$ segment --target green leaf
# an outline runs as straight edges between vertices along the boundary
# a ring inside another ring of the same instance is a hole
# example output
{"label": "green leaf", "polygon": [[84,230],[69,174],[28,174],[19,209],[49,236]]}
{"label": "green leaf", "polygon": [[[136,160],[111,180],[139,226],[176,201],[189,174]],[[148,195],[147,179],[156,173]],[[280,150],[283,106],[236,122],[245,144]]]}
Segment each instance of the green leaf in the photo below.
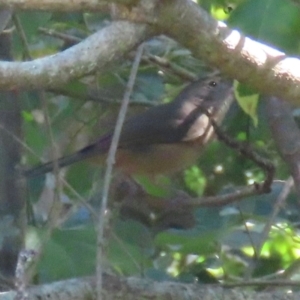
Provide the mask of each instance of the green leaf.
{"label": "green leaf", "polygon": [[264,1],[258,0],[248,0],[233,10],[228,21],[229,25],[240,30],[245,34],[273,46],[281,48],[286,52],[298,54],[299,50],[300,20],[300,7],[291,1],[273,0]]}
{"label": "green leaf", "polygon": [[128,220],[122,221],[118,220],[115,225],[115,233],[114,238],[112,238],[109,244],[109,248],[108,255],[110,259],[112,265],[114,269],[118,270],[120,274],[136,274],[141,271],[140,269],[141,267],[152,266],[151,262],[154,251],[154,247],[152,234],[148,228],[140,223],[132,220]]}
{"label": "green leaf", "polygon": [[158,234],[155,239],[155,244],[163,249],[180,252],[182,254],[190,254],[209,255],[216,252],[218,248],[218,246],[216,242],[222,232],[219,230],[211,230],[205,233],[199,234],[198,230],[182,231],[169,230],[169,231]]}
{"label": "green leaf", "polygon": [[202,171],[199,167],[195,166],[192,166],[192,167],[184,171],[184,179],[185,183],[190,190],[194,192],[197,196],[202,196],[206,185],[206,179]]}
{"label": "green leaf", "polygon": [[151,267],[152,264],[149,255],[145,255],[144,250],[137,246],[138,245],[133,245],[122,240],[112,239],[110,242],[108,251],[107,255],[110,263],[113,269],[122,275],[140,275],[143,268]]}
{"label": "green leaf", "polygon": [[33,117],[31,112],[23,110],[22,112],[22,116],[25,122],[30,122],[34,120],[34,117]]}
{"label": "green leaf", "polygon": [[225,7],[217,5],[213,5],[211,6],[211,10],[210,12],[213,17],[219,20],[226,20],[229,16],[228,12],[223,8]]}
{"label": "green leaf", "polygon": [[165,198],[170,196],[171,195],[170,188],[171,183],[169,178],[162,176],[159,179],[159,183],[151,181],[149,177],[140,175],[139,176],[135,176],[134,179],[144,188],[147,193],[153,196]]}
{"label": "green leaf", "polygon": [[258,125],[257,108],[258,101],[259,97],[259,95],[252,90],[247,86],[241,84],[237,81],[234,81],[234,93],[238,103],[245,113],[249,115],[252,119],[255,127]]}
{"label": "green leaf", "polygon": [[71,165],[68,170],[67,172],[66,179],[70,185],[76,187],[76,190],[82,195],[87,195],[91,192],[92,186],[95,180],[95,168],[88,163],[84,161],[83,162],[79,162]]}
{"label": "green leaf", "polygon": [[152,234],[149,228],[138,222],[133,220],[128,220],[124,221],[117,221],[115,229],[117,234],[124,240],[128,243],[136,245],[143,248],[152,248],[153,244]]}
{"label": "green leaf", "polygon": [[[39,277],[42,282],[47,282],[67,278],[91,275],[95,272],[96,242],[96,234],[94,228],[90,226],[76,228],[55,230],[51,238],[46,244],[44,253],[42,259],[39,264],[38,269]],[[39,231],[40,239],[42,239],[45,233]]]}

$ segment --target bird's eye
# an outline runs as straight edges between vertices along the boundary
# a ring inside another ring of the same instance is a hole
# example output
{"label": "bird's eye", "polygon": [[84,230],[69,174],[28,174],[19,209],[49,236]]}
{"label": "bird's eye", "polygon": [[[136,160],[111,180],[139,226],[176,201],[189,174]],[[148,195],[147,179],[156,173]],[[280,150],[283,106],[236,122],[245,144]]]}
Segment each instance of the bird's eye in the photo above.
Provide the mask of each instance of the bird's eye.
{"label": "bird's eye", "polygon": [[217,85],[218,84],[214,81],[210,81],[209,84],[210,87],[216,87]]}

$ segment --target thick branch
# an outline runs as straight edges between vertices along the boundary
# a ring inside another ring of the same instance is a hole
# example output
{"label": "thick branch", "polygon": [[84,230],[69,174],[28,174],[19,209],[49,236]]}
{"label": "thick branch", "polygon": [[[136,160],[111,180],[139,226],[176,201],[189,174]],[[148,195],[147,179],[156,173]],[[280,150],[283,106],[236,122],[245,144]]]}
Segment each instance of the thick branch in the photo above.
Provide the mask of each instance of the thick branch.
{"label": "thick branch", "polygon": [[229,29],[224,23],[215,21],[204,11],[191,1],[176,0],[160,2],[160,8],[158,18],[158,24],[162,32],[170,36],[193,52],[194,56],[202,59],[214,66],[218,68],[226,74],[250,85],[262,93],[265,94],[275,95],[291,102],[300,104],[300,60],[285,56],[285,54],[243,36],[238,31]]}
{"label": "thick branch", "polygon": [[276,144],[278,151],[282,157],[289,167],[294,181],[295,189],[300,197],[300,133],[299,128],[293,117],[291,108],[288,104],[275,97],[265,97],[266,105],[266,114],[273,138]]}
{"label": "thick branch", "polygon": [[12,8],[15,10],[29,10],[54,11],[66,12],[75,11],[89,11],[93,12],[98,11],[109,11],[111,7],[112,2],[127,5],[134,5],[138,0],[117,0],[113,1],[107,0],[71,0],[73,1],[67,0],[42,0],[44,1],[36,0],[1,0],[0,8]]}
{"label": "thick branch", "polygon": [[[235,30],[231,30],[223,23],[213,19],[192,1],[185,0],[166,0],[159,2],[159,6],[155,11],[157,24],[161,32],[170,36],[192,51],[195,56],[205,60],[210,64],[217,67],[226,74],[250,85],[261,93],[277,96],[295,104],[299,103],[300,95],[300,62],[297,58],[286,57],[285,54],[245,37]],[[0,88],[10,88],[18,86],[41,87],[54,86],[95,71],[96,67],[96,62],[102,67],[113,61],[148,37],[145,27],[140,24],[133,25],[118,22],[93,35],[82,43],[60,54],[31,62],[19,63],[0,63]],[[28,8],[44,9],[55,10],[62,10],[56,1],[49,0],[45,1],[21,0],[0,1],[5,6],[22,9]],[[96,10],[95,5],[108,5],[106,1],[85,0],[69,1],[63,0],[58,2],[66,6],[72,2],[72,11],[77,10],[81,4],[81,10]],[[57,3],[56,7],[53,3]]]}
{"label": "thick branch", "polygon": [[138,25],[123,21],[113,23],[100,31],[92,35],[82,42],[58,54],[28,62],[0,62],[0,88],[4,89],[25,88],[29,89],[34,88],[53,87],[62,85],[73,79],[82,77],[97,70],[102,72],[107,65],[117,61],[125,54],[139,44],[150,35],[146,26],[140,24]]}
{"label": "thick branch", "polygon": [[[121,300],[149,299],[153,300],[158,299],[162,300],[165,299],[187,299],[191,300],[196,299],[208,300],[221,299],[225,300],[256,299],[266,300],[277,299],[287,299],[291,300],[295,299],[299,299],[299,293],[288,294],[283,291],[254,292],[250,290],[238,289],[226,289],[216,286],[189,284],[184,284],[177,282],[158,282],[137,278],[122,278],[110,275],[104,276],[103,295],[103,299],[123,299]],[[37,299],[41,300],[46,299],[62,299],[66,300],[73,299],[81,300],[88,299],[94,299],[95,295],[95,284],[94,279],[73,279],[30,288],[28,292],[28,298],[33,300]],[[0,300],[12,300],[15,295],[14,291],[0,294]]]}

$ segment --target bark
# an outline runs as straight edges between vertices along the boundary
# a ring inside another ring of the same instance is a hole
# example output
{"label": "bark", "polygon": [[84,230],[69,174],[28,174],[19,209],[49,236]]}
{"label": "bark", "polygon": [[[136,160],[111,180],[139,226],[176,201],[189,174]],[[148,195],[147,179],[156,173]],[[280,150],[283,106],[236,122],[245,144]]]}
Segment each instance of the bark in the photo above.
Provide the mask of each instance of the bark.
{"label": "bark", "polygon": [[282,100],[275,97],[266,97],[266,113],[273,138],[277,147],[278,151],[289,168],[294,181],[295,188],[299,198],[300,195],[300,133],[299,128],[293,117],[291,108],[288,103],[283,102]]}
{"label": "bark", "polygon": [[[156,282],[149,280],[137,278],[122,278],[111,275],[104,275],[102,299],[142,300],[143,299],[156,300],[186,300],[184,299],[193,300],[213,300],[217,299],[228,300],[250,300],[254,299],[267,300],[288,300],[299,299],[300,293],[288,293],[285,291],[279,291],[255,292],[248,289],[239,288],[237,289],[226,289],[216,285],[216,286],[196,284],[183,284],[176,282]],[[28,299],[33,300],[53,299],[74,300],[96,299],[95,282],[93,277],[88,279],[73,279],[35,287],[28,289]],[[7,292],[0,295],[0,300],[13,300],[16,294],[15,292]]]}
{"label": "bark", "polygon": [[[148,10],[147,3],[154,4],[155,0],[141,0],[138,9],[132,8],[132,2],[126,5],[116,5],[118,16],[136,23],[115,22],[103,30],[91,36],[78,45],[56,55],[30,62],[16,63],[0,63],[0,86],[9,89],[18,86],[43,87],[53,87],[96,71],[97,67],[102,71],[107,66],[107,62],[115,61],[125,53],[153,35],[155,31],[150,32],[150,27],[155,28],[161,33],[168,35],[192,51],[195,56],[218,68],[225,74],[247,84],[262,93],[276,96],[295,104],[299,104],[300,91],[297,87],[300,83],[300,60],[292,57],[287,57],[284,53],[250,39],[238,32],[227,27],[224,23],[216,21],[192,1],[184,0],[168,0],[160,1],[150,15]],[[50,4],[58,2],[53,0],[43,1],[43,5],[29,0],[19,0],[9,1],[1,1],[2,6],[7,6],[26,9],[62,11],[68,7],[72,10],[78,10],[95,11],[95,1],[72,1],[72,8],[66,5],[68,1],[63,1],[57,6]],[[107,1],[96,1],[105,6],[105,10],[113,12],[115,7],[107,5]]]}
{"label": "bark", "polygon": [[133,24],[122,21],[113,23],[102,30],[92,35],[82,42],[58,54],[35,60],[23,62],[8,62],[4,61],[0,62],[0,89],[6,89],[23,88],[30,89],[37,88],[35,89],[49,88],[63,85],[73,79],[98,71],[99,73],[104,72],[114,63],[121,59],[124,55],[141,43],[145,39],[149,36],[149,32],[146,26]]}

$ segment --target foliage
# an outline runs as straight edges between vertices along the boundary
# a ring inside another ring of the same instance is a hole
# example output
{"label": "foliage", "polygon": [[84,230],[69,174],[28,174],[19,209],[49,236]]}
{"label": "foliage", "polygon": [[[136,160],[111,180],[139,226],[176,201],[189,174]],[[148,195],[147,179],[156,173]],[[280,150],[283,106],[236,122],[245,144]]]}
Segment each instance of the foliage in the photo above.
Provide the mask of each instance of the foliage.
{"label": "foliage", "polygon": [[[243,200],[239,203],[219,208],[199,208],[194,210],[195,226],[189,229],[170,228],[162,230],[157,224],[158,212],[152,220],[149,211],[135,211],[135,218],[115,217],[110,228],[110,238],[107,247],[107,267],[120,274],[145,276],[158,280],[176,280],[186,282],[215,282],[243,276],[254,256],[253,246],[259,241],[263,227],[272,211],[274,202],[284,186],[278,182],[273,185],[272,193]],[[23,102],[24,141],[34,152],[36,156],[24,150],[23,161],[27,166],[52,159],[54,148],[59,156],[75,151],[112,127],[124,92],[131,65],[132,59],[128,57],[114,67],[112,71],[103,75],[96,74],[71,82],[60,90],[47,91],[46,108],[37,91],[31,91]],[[37,271],[37,279],[42,282],[92,274],[95,268],[96,238],[91,212],[83,202],[87,201],[95,212],[99,207],[102,179],[101,168],[82,162],[65,170],[64,178],[79,194],[81,199],[63,183],[60,197],[66,207],[66,212],[62,217],[60,225],[46,245],[45,251]],[[299,54],[300,11],[292,2],[279,0],[217,1],[204,1],[197,1],[216,17],[223,10],[228,23],[255,38],[278,47],[291,54]],[[198,164],[170,179],[164,179],[168,188],[185,191],[194,196],[222,194],[247,184],[262,180],[264,175],[259,168],[218,141],[214,141],[206,150]],[[18,15],[27,38],[31,57],[36,58],[60,51],[73,45],[69,41],[41,33],[40,26],[83,39],[112,20],[106,14],[54,13],[31,13],[25,12]],[[254,270],[254,276],[274,275],[278,271],[294,265],[299,256],[299,243],[295,195],[290,195],[273,226]],[[140,66],[132,98],[129,115],[143,110],[150,105],[154,105],[171,100],[185,82],[176,69],[152,63],[145,59]],[[230,135],[240,140],[250,139],[260,153],[274,161],[277,167],[276,179],[286,179],[288,175],[286,168],[276,153],[264,116],[264,105],[259,103],[257,112],[251,109],[251,116],[259,121],[255,128],[236,103],[229,113],[224,126]],[[185,70],[203,77],[210,68],[191,56],[190,52],[166,38],[159,37],[146,43],[146,55],[156,55]],[[28,181],[28,194],[35,213],[28,236],[35,230],[37,237],[43,237],[44,216],[49,212],[49,205],[55,193],[53,178],[49,176]],[[17,32],[13,35],[15,56],[21,59],[25,56],[24,46]],[[149,194],[156,196],[164,196],[163,188],[141,180]],[[55,147],[51,143],[50,129],[54,138]],[[49,114],[50,124],[46,122],[45,114]]]}

